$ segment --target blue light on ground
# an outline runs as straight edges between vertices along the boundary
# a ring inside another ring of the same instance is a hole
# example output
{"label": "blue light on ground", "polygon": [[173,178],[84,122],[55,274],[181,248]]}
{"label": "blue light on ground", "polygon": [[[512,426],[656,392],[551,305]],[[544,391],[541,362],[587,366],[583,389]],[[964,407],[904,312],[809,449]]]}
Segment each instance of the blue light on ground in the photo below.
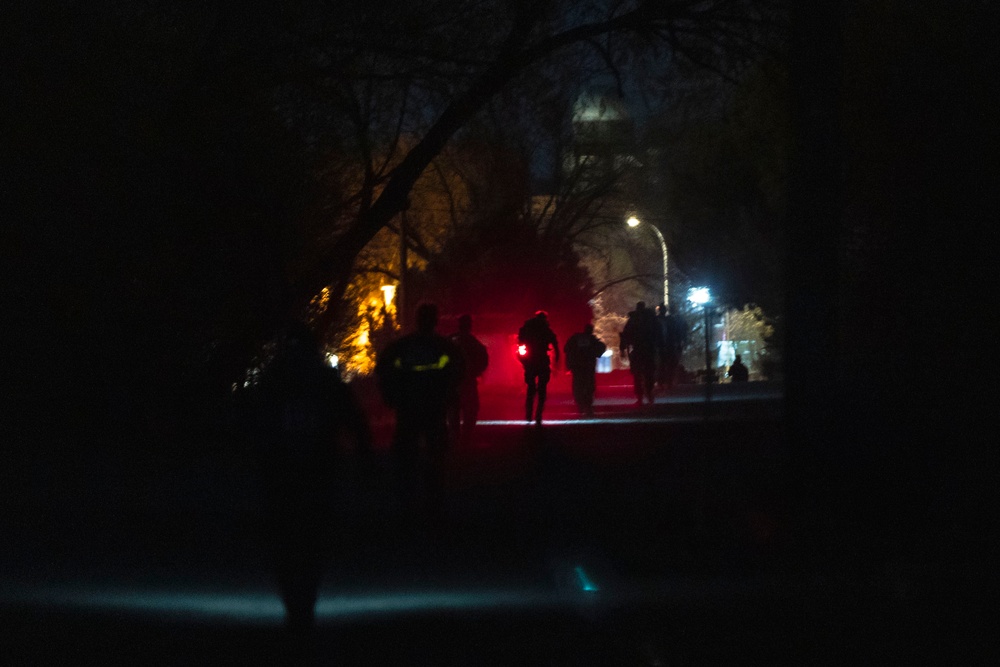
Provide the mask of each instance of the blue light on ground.
{"label": "blue light on ground", "polygon": [[[572,576],[562,581],[569,587],[472,588],[389,590],[339,592],[328,590],[322,592],[316,608],[317,622],[335,624],[369,621],[387,617],[458,611],[473,612],[560,610],[594,610],[593,604],[669,604],[677,608],[703,608],[723,600],[744,600],[754,597],[785,599],[802,594],[803,586],[815,590],[818,581],[803,582],[795,578],[764,576],[741,579],[715,578],[701,580],[681,577],[647,581],[619,582],[603,593],[581,565],[564,571]],[[222,623],[273,628],[284,623],[284,610],[277,595],[263,588],[212,590],[190,588],[62,585],[14,585],[0,580],[0,610],[66,611],[85,615],[110,616],[121,620],[143,618],[192,624]]]}
{"label": "blue light on ground", "polygon": [[[12,595],[7,591],[7,602],[30,607],[69,610],[88,613],[171,618],[194,622],[235,622],[250,625],[274,625],[284,622],[284,609],[276,594],[261,590],[237,591],[211,591],[125,588],[121,587],[41,586],[26,587]],[[504,609],[555,608],[566,604],[564,597],[557,592],[543,589],[522,588],[509,590],[472,589],[395,591],[343,594],[322,594],[316,605],[317,620],[331,622],[407,613],[464,610],[470,611]]]}
{"label": "blue light on ground", "polygon": [[574,570],[577,576],[579,584],[582,590],[586,592],[596,592],[600,590],[590,579],[582,567],[578,566],[574,568]]}

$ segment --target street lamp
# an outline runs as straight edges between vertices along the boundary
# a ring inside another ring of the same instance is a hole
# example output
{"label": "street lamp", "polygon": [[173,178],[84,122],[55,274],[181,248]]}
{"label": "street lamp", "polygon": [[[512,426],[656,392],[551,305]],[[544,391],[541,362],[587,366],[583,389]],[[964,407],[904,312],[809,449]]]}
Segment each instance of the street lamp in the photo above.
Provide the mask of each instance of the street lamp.
{"label": "street lamp", "polygon": [[410,304],[410,297],[407,280],[408,254],[407,240],[408,234],[408,220],[407,213],[411,204],[408,197],[401,208],[400,215],[399,256],[400,269],[398,290],[393,291],[397,298],[396,321],[400,328],[405,330],[407,308]]}
{"label": "street lamp", "polygon": [[[702,307],[705,320],[705,386],[704,419],[706,423],[710,420],[712,385],[714,378],[714,373],[711,366],[710,347],[711,294],[709,288],[705,287],[691,288],[688,293],[688,300],[691,304]],[[706,448],[699,448],[701,461],[699,467],[701,471],[697,488],[697,493],[694,512],[696,521],[699,529],[704,528],[705,508],[707,500],[707,489],[705,476],[707,468],[705,464]]]}
{"label": "street lamp", "polygon": [[383,300],[384,304],[387,309],[392,306],[392,304],[396,291],[396,285],[388,284],[387,285],[383,285],[379,288],[383,293]]}
{"label": "street lamp", "polygon": [[688,299],[693,305],[702,307],[704,315],[705,333],[705,380],[708,385],[714,380],[714,372],[711,365],[710,346],[711,316],[713,310],[711,306],[711,294],[709,288],[705,287],[693,288],[689,291]]}
{"label": "street lamp", "polygon": [[[664,307],[669,306],[668,262],[668,255],[667,248],[664,237],[658,228],[651,224],[647,226],[653,230],[660,244],[662,253],[663,271],[663,303]],[[641,224],[641,220],[633,215],[628,218],[626,222],[629,227],[634,228]]]}

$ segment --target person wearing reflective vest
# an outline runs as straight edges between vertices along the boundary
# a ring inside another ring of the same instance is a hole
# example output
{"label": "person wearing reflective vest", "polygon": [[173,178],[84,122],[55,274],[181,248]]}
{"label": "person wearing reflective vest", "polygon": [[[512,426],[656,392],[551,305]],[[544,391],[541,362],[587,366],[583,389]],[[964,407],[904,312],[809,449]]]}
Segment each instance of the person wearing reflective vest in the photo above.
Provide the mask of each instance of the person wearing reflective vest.
{"label": "person wearing reflective vest", "polygon": [[[417,511],[421,507],[432,515],[440,510],[442,499],[442,469],[448,445],[447,411],[457,398],[459,386],[463,373],[462,351],[449,339],[437,333],[438,311],[436,304],[427,303],[419,306],[416,313],[417,330],[391,343],[376,357],[376,377],[383,400],[396,412],[396,423],[391,452],[396,488],[405,512]],[[422,476],[426,495],[421,499],[418,494]]]}

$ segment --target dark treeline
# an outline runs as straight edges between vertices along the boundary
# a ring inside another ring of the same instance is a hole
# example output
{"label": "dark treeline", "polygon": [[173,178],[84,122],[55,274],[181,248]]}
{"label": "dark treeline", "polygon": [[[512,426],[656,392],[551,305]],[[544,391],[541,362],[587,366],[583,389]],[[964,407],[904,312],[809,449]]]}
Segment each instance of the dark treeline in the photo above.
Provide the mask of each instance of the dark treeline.
{"label": "dark treeline", "polygon": [[[188,412],[200,405],[199,387],[214,383],[207,395],[236,378],[266,323],[268,285],[279,277],[306,182],[300,148],[284,133],[259,80],[266,74],[248,67],[241,54],[215,50],[170,21],[197,23],[196,17],[105,7],[46,3],[14,15],[15,37],[6,47],[14,67],[5,74],[13,121],[5,139],[8,249],[13,251],[7,267],[14,298],[7,311],[13,322],[11,352],[28,433],[65,427],[67,433],[94,433]],[[193,41],[189,44],[168,40],[171,30]]]}
{"label": "dark treeline", "polygon": [[990,396],[988,362],[978,341],[984,306],[995,300],[995,238],[989,213],[996,210],[996,190],[987,184],[998,154],[985,118],[995,86],[986,71],[996,55],[996,44],[984,31],[997,20],[996,10],[985,3],[880,3],[822,2],[799,7],[793,14],[793,74],[797,145],[793,164],[785,267],[787,283],[787,382],[790,442],[803,466],[800,480],[805,532],[826,533],[815,542],[830,560],[853,566],[878,568],[885,558],[983,562],[995,544],[988,476],[996,460],[982,416]]}
{"label": "dark treeline", "polygon": [[[501,91],[523,85],[543,90],[548,80],[585,76],[600,67],[655,66],[666,50],[714,68],[747,60],[756,22],[769,2],[714,2],[709,11],[690,13],[693,4],[567,10],[563,3],[415,3],[396,13],[363,3],[277,3],[246,13],[227,5],[192,7],[168,1],[135,4],[111,0],[93,5],[53,2],[5,8],[5,97],[13,101],[5,155],[12,258],[7,264],[14,349],[23,350],[14,366],[25,413],[47,410],[46,426],[64,425],[69,432],[150,426],[156,434],[219,401],[284,319],[300,313],[324,285],[331,289],[334,319],[364,246],[403,210],[414,182],[445,145]],[[27,418],[22,425],[31,433],[40,423]]]}

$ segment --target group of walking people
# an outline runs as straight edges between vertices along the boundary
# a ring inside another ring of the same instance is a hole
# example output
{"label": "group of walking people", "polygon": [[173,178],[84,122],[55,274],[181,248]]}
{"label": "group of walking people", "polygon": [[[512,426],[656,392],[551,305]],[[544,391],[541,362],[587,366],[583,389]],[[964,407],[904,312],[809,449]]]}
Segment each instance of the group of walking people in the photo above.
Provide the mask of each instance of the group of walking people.
{"label": "group of walking people", "polygon": [[[540,310],[522,325],[518,333],[519,351],[526,385],[525,420],[540,426],[547,393],[547,386],[551,376],[550,362],[548,352],[552,350],[555,363],[559,364],[560,350],[557,337],[549,325],[547,312]],[[572,376],[572,392],[577,411],[582,417],[594,417],[593,407],[596,385],[596,362],[606,351],[607,345],[594,335],[594,326],[588,322],[582,330],[569,337],[562,349],[566,367]]]}
{"label": "group of walking people", "polygon": [[[315,604],[324,567],[337,549],[336,471],[344,441],[352,442],[361,462],[374,463],[373,435],[361,404],[333,368],[325,362],[318,339],[304,323],[296,322],[287,327],[259,386],[247,403],[248,436],[254,441],[265,540],[271,552],[277,584],[285,608],[287,625],[295,633],[309,633],[314,626]],[[488,348],[472,334],[472,317],[463,314],[453,335],[438,334],[438,307],[428,303],[416,309],[416,330],[393,341],[377,354],[375,374],[382,400],[395,412],[395,429],[390,450],[390,467],[397,506],[394,515],[407,521],[438,520],[443,502],[443,463],[451,442],[468,442],[479,415],[478,381],[489,365]],[[524,368],[528,391],[526,410],[540,425],[550,373],[548,350],[553,347],[558,362],[557,340],[541,310],[522,327],[519,337],[525,347]]]}
{"label": "group of walking people", "polygon": [[[334,550],[335,500],[332,482],[342,439],[353,441],[361,461],[373,461],[372,433],[361,405],[335,370],[326,365],[317,337],[302,323],[288,327],[277,355],[266,371],[253,405],[253,436],[260,447],[258,461],[267,540],[272,547],[278,582],[290,628],[311,628],[322,569]],[[443,497],[443,462],[452,442],[469,442],[479,414],[478,382],[490,363],[486,346],[472,333],[472,316],[459,317],[457,332],[448,336],[438,333],[438,306],[429,303],[418,306],[415,330],[388,344],[376,357],[375,376],[382,399],[395,413],[395,429],[390,451],[392,477],[401,517],[410,513],[432,518],[441,511]],[[560,348],[545,311],[539,311],[523,323],[518,332],[519,355],[526,385],[524,415],[527,423],[541,426],[552,369],[549,352],[557,365],[564,354],[567,370],[571,372],[574,402],[581,416],[593,416],[596,362],[607,350],[589,322]],[[656,358],[665,359],[665,378],[672,380],[671,364],[680,358],[664,353],[664,335],[655,317],[640,302],[622,332],[621,349],[627,354],[636,378],[636,391],[650,397]]]}
{"label": "group of walking people", "polygon": [[[437,332],[438,310],[434,304],[422,304],[417,311],[417,330],[397,340],[379,353],[376,368],[378,385],[385,402],[396,411],[399,448],[409,452],[412,442],[424,438],[433,450],[443,450],[450,439],[462,443],[469,443],[478,418],[480,406],[478,382],[490,363],[487,348],[472,332],[472,318],[467,313],[459,318],[457,332],[447,337]],[[572,392],[578,415],[592,418],[596,385],[596,362],[609,348],[594,333],[594,324],[586,323],[582,330],[572,335],[561,348],[546,311],[538,310],[520,326],[517,336],[519,360],[523,368],[525,388],[524,417],[526,422],[541,425],[554,363],[558,365],[562,356],[572,377]],[[641,300],[629,315],[619,340],[620,352],[629,361],[637,403],[652,402],[655,385],[667,390],[675,387],[681,357],[687,338],[687,325],[674,307],[658,306],[655,315]]]}

